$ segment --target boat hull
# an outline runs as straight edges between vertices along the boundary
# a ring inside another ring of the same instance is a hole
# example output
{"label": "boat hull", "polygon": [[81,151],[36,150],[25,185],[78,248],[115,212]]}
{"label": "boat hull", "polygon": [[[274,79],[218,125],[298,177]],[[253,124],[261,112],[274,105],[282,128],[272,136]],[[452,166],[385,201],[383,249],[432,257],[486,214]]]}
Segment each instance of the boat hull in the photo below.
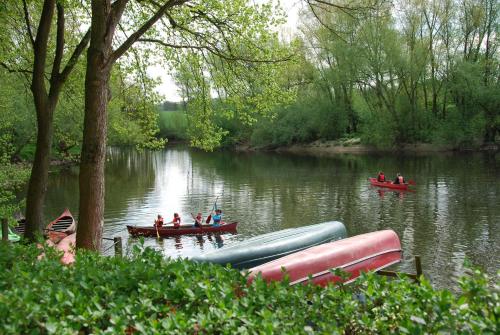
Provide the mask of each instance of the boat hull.
{"label": "boat hull", "polygon": [[[390,229],[356,236],[329,243],[324,244],[307,249],[250,269],[249,282],[253,281],[257,275],[261,275],[266,282],[283,280],[287,275],[291,285],[310,283],[323,286],[340,281],[349,282],[354,280],[363,272],[380,270],[401,261],[402,253],[400,241],[396,233]],[[339,269],[348,273],[349,277],[344,279],[333,274],[331,269]]]}
{"label": "boat hull", "polygon": [[231,246],[222,248],[202,255],[193,257],[192,260],[202,262],[209,262],[224,265],[229,264],[233,267],[239,269],[247,269],[302,250],[313,246],[347,237],[347,233],[345,227],[341,222],[334,221],[319,224],[296,228],[282,230],[254,237]]}
{"label": "boat hull", "polygon": [[392,181],[380,182],[375,178],[369,178],[370,184],[374,186],[380,187],[393,189],[398,190],[408,190],[408,185],[407,183],[403,184],[394,184]]}
{"label": "boat hull", "polygon": [[233,222],[218,226],[204,225],[200,228],[194,227],[182,227],[178,228],[168,227],[163,227],[156,229],[155,227],[135,226],[131,226],[127,225],[127,229],[129,233],[133,236],[138,236],[155,237],[158,235],[162,237],[174,236],[183,235],[193,235],[210,233],[215,232],[235,232],[237,227],[238,222]]}
{"label": "boat hull", "polygon": [[75,233],[76,229],[76,222],[73,217],[69,209],[65,209],[61,215],[57,218],[48,224],[46,228],[46,234],[49,240],[56,244],[71,234]]}

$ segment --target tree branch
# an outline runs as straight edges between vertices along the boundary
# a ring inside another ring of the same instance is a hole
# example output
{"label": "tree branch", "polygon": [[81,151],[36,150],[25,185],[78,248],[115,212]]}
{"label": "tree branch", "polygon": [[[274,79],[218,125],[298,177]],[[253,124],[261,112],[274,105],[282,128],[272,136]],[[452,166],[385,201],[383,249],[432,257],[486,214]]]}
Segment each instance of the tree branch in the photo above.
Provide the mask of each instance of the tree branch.
{"label": "tree branch", "polygon": [[30,22],[28,9],[27,5],[26,0],[23,0],[23,5],[24,15],[27,31],[29,39],[31,43],[32,47],[34,47],[35,40],[34,39],[31,28],[31,24]]}
{"label": "tree branch", "polygon": [[113,63],[125,53],[132,45],[135,42],[155,24],[164,14],[168,9],[178,5],[181,5],[189,0],[169,0],[162,6],[157,10],[155,14],[140,27],[137,31],[132,34],[124,41],[122,45],[115,50],[110,58],[110,63]]}
{"label": "tree branch", "polygon": [[5,63],[4,62],[0,62],[0,66],[4,68],[10,73],[21,73],[30,74],[30,76],[33,72],[31,70],[21,69],[14,69],[10,67]]}
{"label": "tree branch", "polygon": [[82,53],[86,48],[90,40],[91,33],[90,28],[89,29],[83,37],[77,46],[74,50],[73,53],[70,58],[60,75],[60,81],[63,82],[65,81],[73,69]]}
{"label": "tree branch", "polygon": [[51,86],[53,86],[58,79],[61,63],[63,57],[64,45],[64,34],[65,24],[64,7],[61,2],[57,1],[57,28],[56,43],[56,47],[53,64],[51,76]]}
{"label": "tree branch", "polygon": [[136,40],[139,42],[144,42],[155,43],[161,45],[165,47],[177,49],[184,49],[205,50],[227,61],[241,61],[249,63],[277,63],[287,61],[293,57],[291,56],[281,59],[269,60],[265,60],[253,59],[240,56],[235,56],[231,54],[227,54],[222,50],[214,46],[204,45],[194,45],[190,44],[182,45],[168,43],[161,40],[149,38],[143,38]]}

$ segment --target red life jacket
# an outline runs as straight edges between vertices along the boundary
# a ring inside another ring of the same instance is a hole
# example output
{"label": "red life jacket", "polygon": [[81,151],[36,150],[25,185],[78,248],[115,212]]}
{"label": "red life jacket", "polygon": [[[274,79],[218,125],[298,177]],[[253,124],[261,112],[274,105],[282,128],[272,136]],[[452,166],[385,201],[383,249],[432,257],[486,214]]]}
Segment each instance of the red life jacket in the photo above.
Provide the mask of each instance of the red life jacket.
{"label": "red life jacket", "polygon": [[164,223],[164,221],[162,217],[156,220],[155,221],[155,225],[158,227],[162,227]]}
{"label": "red life jacket", "polygon": [[174,228],[178,228],[180,227],[181,219],[180,217],[174,217],[173,222]]}
{"label": "red life jacket", "polygon": [[384,174],[380,174],[378,177],[378,181],[381,182],[385,182],[385,176]]}

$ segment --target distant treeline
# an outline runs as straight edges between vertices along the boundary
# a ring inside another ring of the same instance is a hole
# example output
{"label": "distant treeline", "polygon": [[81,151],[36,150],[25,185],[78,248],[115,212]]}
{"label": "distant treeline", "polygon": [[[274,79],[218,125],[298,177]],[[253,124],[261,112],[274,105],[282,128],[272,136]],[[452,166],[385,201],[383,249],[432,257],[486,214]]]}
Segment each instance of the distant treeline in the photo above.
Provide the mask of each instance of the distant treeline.
{"label": "distant treeline", "polygon": [[159,112],[160,111],[179,111],[183,109],[183,103],[181,102],[167,101],[165,101],[158,105]]}

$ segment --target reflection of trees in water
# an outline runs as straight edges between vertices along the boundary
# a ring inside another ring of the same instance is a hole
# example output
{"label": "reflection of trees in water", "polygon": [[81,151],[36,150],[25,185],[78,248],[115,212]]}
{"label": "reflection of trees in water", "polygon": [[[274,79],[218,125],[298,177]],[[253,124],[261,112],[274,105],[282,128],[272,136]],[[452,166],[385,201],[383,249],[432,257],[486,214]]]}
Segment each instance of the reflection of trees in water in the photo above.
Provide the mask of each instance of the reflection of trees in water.
{"label": "reflection of trees in water", "polygon": [[135,150],[115,149],[112,148],[108,150],[106,166],[106,194],[105,199],[107,212],[122,213],[126,212],[129,200],[134,199],[138,201],[143,201],[145,195],[151,188],[154,184],[155,178],[155,170],[154,161],[155,153],[146,151],[140,152]]}

